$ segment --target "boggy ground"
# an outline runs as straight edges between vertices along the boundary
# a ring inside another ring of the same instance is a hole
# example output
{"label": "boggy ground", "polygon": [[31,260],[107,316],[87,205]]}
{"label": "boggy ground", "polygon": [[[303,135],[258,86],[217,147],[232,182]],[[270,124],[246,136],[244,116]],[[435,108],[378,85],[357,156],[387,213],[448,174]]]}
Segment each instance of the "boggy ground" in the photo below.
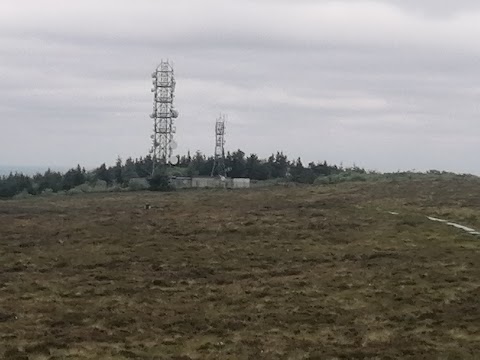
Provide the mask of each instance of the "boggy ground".
{"label": "boggy ground", "polygon": [[[472,181],[449,181],[427,182],[410,181],[401,183],[351,184],[323,187],[284,187],[239,191],[190,191],[171,193],[136,193],[66,196],[0,202],[0,355],[8,359],[475,359],[480,353],[480,238],[426,219],[425,215],[438,216],[480,229],[480,183]],[[146,202],[154,207],[149,210],[143,209]],[[401,215],[391,215],[386,211],[397,211]]]}

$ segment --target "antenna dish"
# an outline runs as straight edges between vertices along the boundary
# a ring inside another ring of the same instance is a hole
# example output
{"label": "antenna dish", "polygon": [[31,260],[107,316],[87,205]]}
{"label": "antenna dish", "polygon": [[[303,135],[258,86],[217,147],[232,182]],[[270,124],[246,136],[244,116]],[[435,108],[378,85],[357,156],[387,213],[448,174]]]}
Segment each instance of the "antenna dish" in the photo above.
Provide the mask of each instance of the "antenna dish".
{"label": "antenna dish", "polygon": [[172,109],[171,112],[172,117],[174,118],[178,118],[179,113],[178,112],[177,110]]}
{"label": "antenna dish", "polygon": [[177,165],[179,161],[177,157],[175,156],[171,156],[169,159],[169,163],[172,165]]}

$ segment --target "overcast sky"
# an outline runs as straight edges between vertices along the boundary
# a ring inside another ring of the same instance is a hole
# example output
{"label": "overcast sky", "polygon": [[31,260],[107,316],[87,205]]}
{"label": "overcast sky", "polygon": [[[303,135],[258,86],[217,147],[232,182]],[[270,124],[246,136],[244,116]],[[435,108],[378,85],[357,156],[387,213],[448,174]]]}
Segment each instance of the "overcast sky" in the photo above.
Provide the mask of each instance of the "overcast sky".
{"label": "overcast sky", "polygon": [[150,145],[152,96],[150,75],[162,58],[173,60],[177,79],[176,106],[180,113],[176,123],[179,153],[199,150],[210,155],[214,149],[214,122],[220,112],[228,114],[227,150],[241,149],[264,156],[281,149],[291,157],[301,156],[304,162],[324,160],[385,171],[438,169],[480,174],[480,46],[480,1],[388,0],[381,1],[253,0],[84,0],[80,1],[42,0],[0,0],[0,165],[70,166],[79,163],[89,167],[112,162],[118,157],[147,155]]}

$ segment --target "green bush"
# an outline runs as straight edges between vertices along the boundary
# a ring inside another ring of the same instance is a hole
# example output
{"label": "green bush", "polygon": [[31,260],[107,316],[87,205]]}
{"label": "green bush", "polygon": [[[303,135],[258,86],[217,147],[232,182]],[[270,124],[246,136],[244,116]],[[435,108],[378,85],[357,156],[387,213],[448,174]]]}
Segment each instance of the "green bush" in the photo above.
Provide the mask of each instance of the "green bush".
{"label": "green bush", "polygon": [[33,196],[34,195],[30,194],[26,189],[21,192],[13,196],[14,199],[27,199]]}
{"label": "green bush", "polygon": [[119,185],[117,184],[111,187],[108,187],[107,192],[121,192],[125,190]]}
{"label": "green bush", "polygon": [[51,189],[49,188],[46,189],[45,188],[41,194],[43,196],[52,196],[57,194]]}
{"label": "green bush", "polygon": [[360,182],[373,181],[377,178],[376,174],[357,173],[351,172],[344,172],[340,173],[326,176],[321,176],[315,179],[314,184],[318,185],[322,185],[335,184],[346,182]]}
{"label": "green bush", "polygon": [[150,186],[150,190],[153,191],[171,191],[174,189],[173,188],[170,183],[168,175],[160,173],[158,173],[149,178],[148,181]]}
{"label": "green bush", "polygon": [[75,195],[82,194],[85,192],[78,188],[72,188],[74,189],[67,190],[66,193],[68,195]]}
{"label": "green bush", "polygon": [[148,190],[150,186],[148,180],[143,178],[132,178],[134,179],[130,179],[128,183],[128,190],[131,191],[137,191]]}
{"label": "green bush", "polygon": [[92,187],[91,191],[96,192],[103,192],[107,191],[108,185],[107,187],[107,182],[103,180],[96,180]]}
{"label": "green bush", "polygon": [[92,190],[92,188],[86,183],[79,185],[74,188],[68,191],[74,190],[85,193],[93,191]]}

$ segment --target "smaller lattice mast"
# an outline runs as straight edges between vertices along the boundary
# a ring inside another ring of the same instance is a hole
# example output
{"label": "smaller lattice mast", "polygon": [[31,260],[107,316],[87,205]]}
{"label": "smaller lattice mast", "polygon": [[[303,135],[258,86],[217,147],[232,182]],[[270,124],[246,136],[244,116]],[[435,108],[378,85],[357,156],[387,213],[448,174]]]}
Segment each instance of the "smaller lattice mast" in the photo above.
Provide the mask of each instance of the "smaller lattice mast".
{"label": "smaller lattice mast", "polygon": [[226,177],[225,156],[225,152],[224,148],[225,142],[225,128],[226,116],[221,114],[218,119],[217,117],[215,128],[215,145],[214,162],[211,174],[211,176],[221,176]]}

